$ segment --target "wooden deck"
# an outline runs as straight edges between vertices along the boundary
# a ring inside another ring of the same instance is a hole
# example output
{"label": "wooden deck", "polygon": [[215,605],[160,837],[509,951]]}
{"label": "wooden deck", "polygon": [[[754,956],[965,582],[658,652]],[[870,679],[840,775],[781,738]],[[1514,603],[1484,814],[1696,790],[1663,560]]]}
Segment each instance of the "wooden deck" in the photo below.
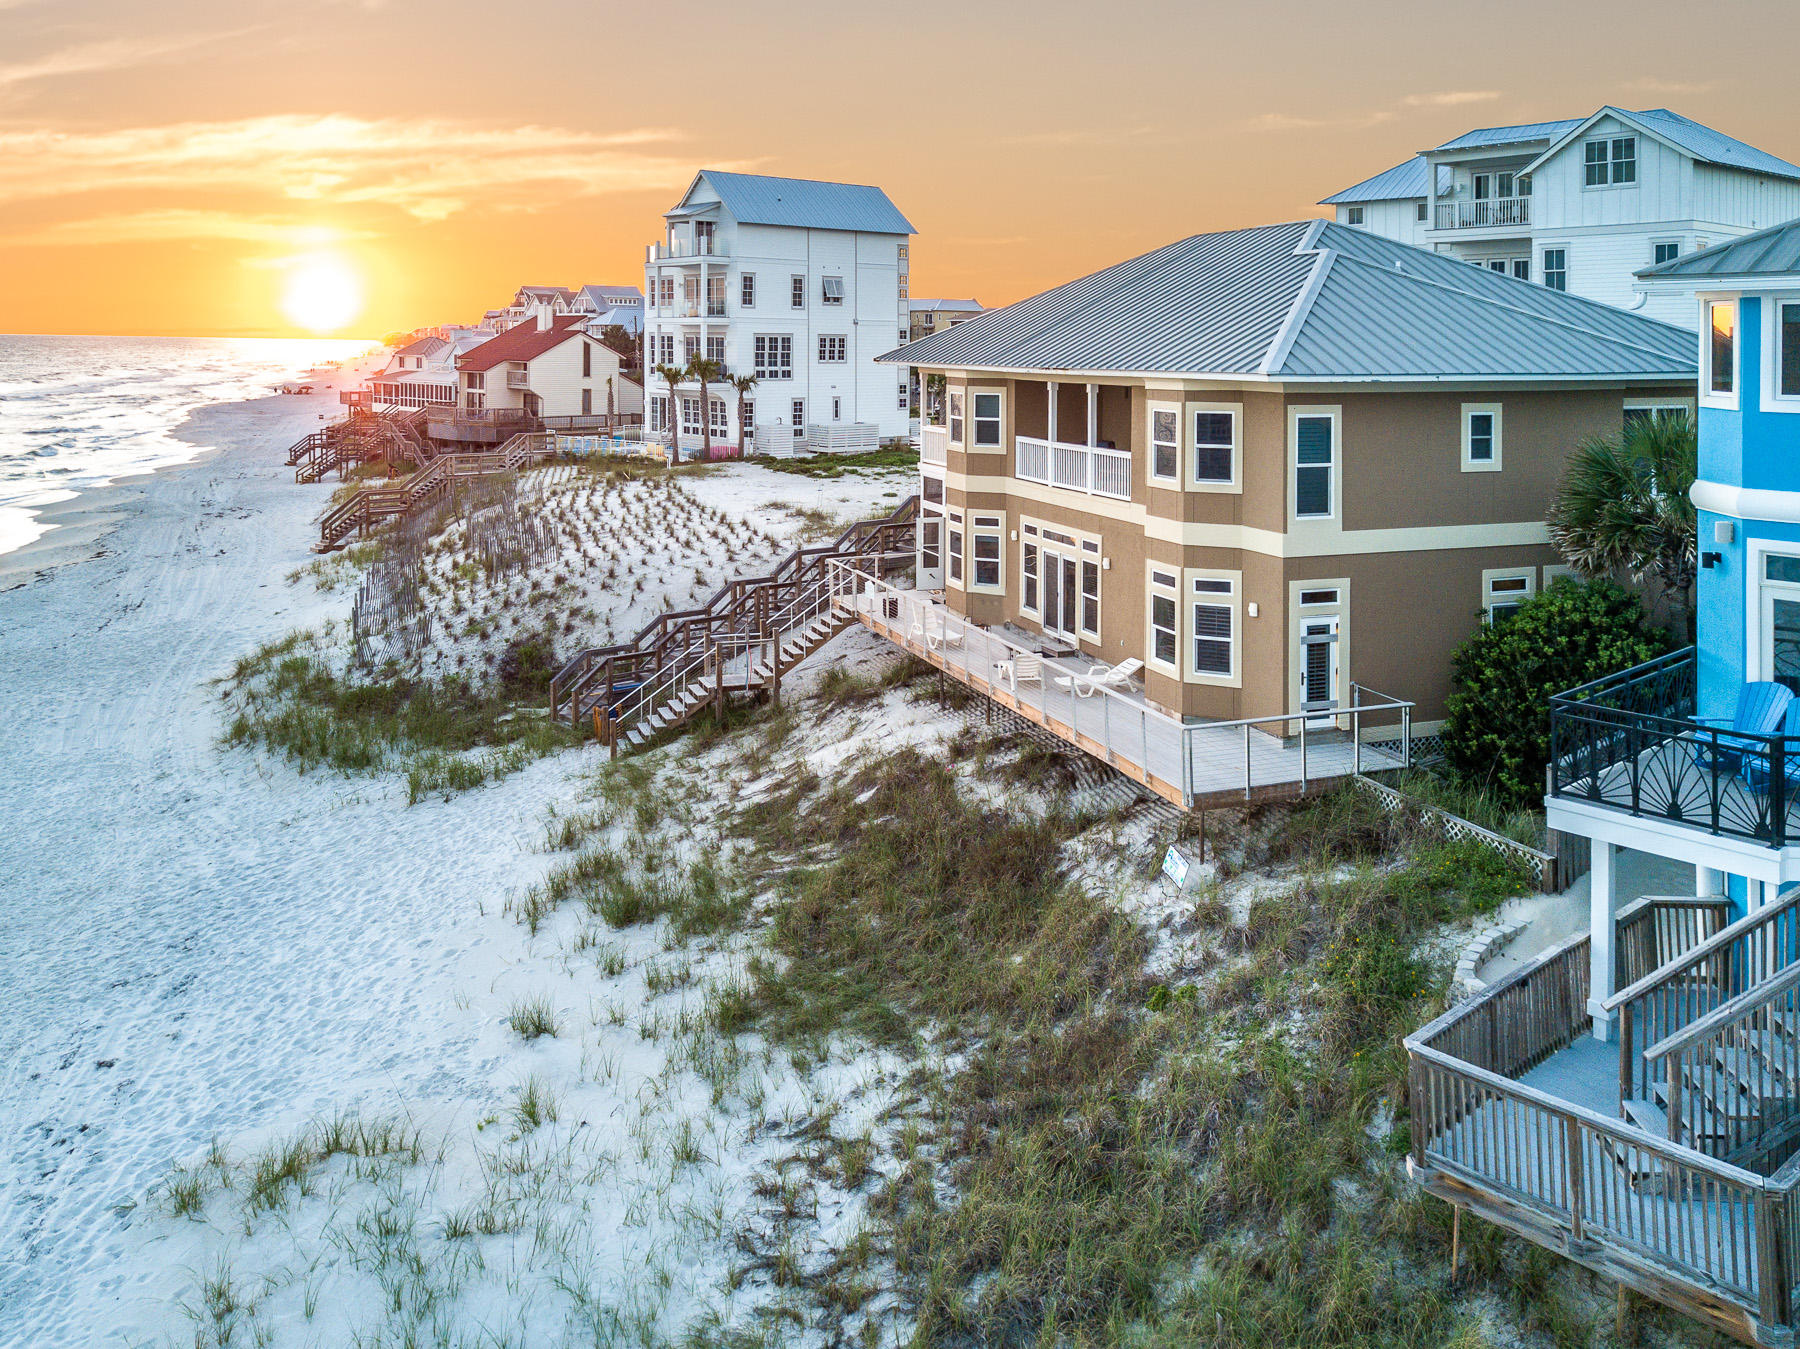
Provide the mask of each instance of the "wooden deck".
{"label": "wooden deck", "polygon": [[[1087,696],[1076,693],[1076,680],[1085,681],[1094,661],[1023,633],[1004,634],[955,616],[932,592],[912,590],[845,568],[836,601],[865,626],[1001,706],[1033,722],[1180,807],[1194,809],[1294,798],[1341,782],[1357,773],[1403,767],[1407,762],[1411,704],[1367,694],[1330,719],[1287,716],[1218,723],[1187,723],[1149,705],[1140,688],[1100,689]],[[1018,679],[1022,656],[1041,661],[1041,679]]]}

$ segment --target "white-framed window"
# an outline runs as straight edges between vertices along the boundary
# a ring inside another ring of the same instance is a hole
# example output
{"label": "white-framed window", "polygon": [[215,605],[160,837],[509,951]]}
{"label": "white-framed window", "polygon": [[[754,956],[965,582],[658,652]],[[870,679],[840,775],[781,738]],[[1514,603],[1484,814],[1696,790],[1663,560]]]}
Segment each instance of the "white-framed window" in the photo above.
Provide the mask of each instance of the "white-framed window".
{"label": "white-framed window", "polygon": [[1150,479],[1179,484],[1180,448],[1180,407],[1151,405],[1149,412],[1151,449],[1149,467]]}
{"label": "white-framed window", "polygon": [[1768,355],[1763,382],[1763,408],[1768,411],[1800,413],[1800,296],[1773,296],[1765,301],[1767,308],[1765,349]]}
{"label": "white-framed window", "polygon": [[1502,466],[1502,409],[1499,403],[1463,403],[1461,420],[1461,466],[1463,472],[1499,472]]}
{"label": "white-framed window", "polygon": [[1591,140],[1584,143],[1584,186],[1591,188],[1634,184],[1637,180],[1636,136],[1622,136]]}
{"label": "white-framed window", "polygon": [[682,339],[682,351],[684,364],[692,361],[699,351],[699,340],[697,335],[684,335]]}
{"label": "white-framed window", "polygon": [[804,275],[793,275],[791,279],[791,308],[796,309],[804,309],[806,305],[806,279]]}
{"label": "white-framed window", "polygon": [[711,433],[715,436],[723,436],[729,434],[729,415],[727,403],[722,399],[709,397],[709,423]]}
{"label": "white-framed window", "polygon": [[793,433],[796,438],[804,437],[805,431],[805,400],[796,398],[792,400],[790,405]]}
{"label": "white-framed window", "polygon": [[832,418],[833,422],[841,420],[842,413],[840,396],[832,396]]}
{"label": "white-framed window", "polygon": [[959,446],[964,443],[964,392],[959,389],[951,389],[948,395],[948,425],[950,442]]}
{"label": "white-framed window", "polygon": [[898,409],[907,411],[911,406],[910,390],[907,383],[903,381],[898,384]]}
{"label": "white-framed window", "polygon": [[1628,400],[1624,403],[1622,425],[1627,430],[1639,422],[1654,418],[1661,419],[1676,417],[1693,418],[1693,403],[1688,399],[1645,399],[1641,400]]}
{"label": "white-framed window", "polygon": [[978,514],[971,517],[972,566],[971,584],[973,588],[1003,590],[1003,516]]}
{"label": "white-framed window", "polygon": [[948,512],[947,517],[946,544],[947,562],[947,574],[949,581],[961,587],[964,581],[964,516],[957,512]]}
{"label": "white-framed window", "polygon": [[1566,292],[1568,279],[1566,256],[1566,248],[1546,248],[1542,254],[1542,283],[1547,288]]}
{"label": "white-framed window", "polygon": [[833,306],[841,306],[844,302],[845,289],[843,276],[822,276],[821,300],[824,305]]}
{"label": "white-framed window", "polygon": [[743,273],[740,280],[740,308],[745,309],[753,309],[755,304],[755,273]]}
{"label": "white-framed window", "polygon": [[1535,593],[1535,569],[1528,567],[1511,569],[1489,569],[1482,572],[1483,592],[1482,609],[1484,622],[1494,624],[1506,621]]}
{"label": "white-framed window", "polygon": [[1036,527],[1029,525],[1024,525],[1021,552],[1021,609],[1035,616],[1040,613],[1040,554]]}
{"label": "white-framed window", "polygon": [[1563,579],[1580,580],[1579,574],[1573,567],[1562,564],[1547,564],[1541,568],[1542,582],[1542,588],[1547,591],[1556,582]]}
{"label": "white-framed window", "polygon": [[971,393],[973,429],[973,449],[1001,449],[1001,418],[1002,398],[1000,392],[976,390]]}
{"label": "white-framed window", "polygon": [[726,337],[722,334],[709,334],[706,338],[706,356],[708,360],[723,365],[726,358]]}
{"label": "white-framed window", "polygon": [[1655,241],[1653,245],[1652,266],[1658,266],[1676,260],[1681,256],[1681,245],[1679,241]]}
{"label": "white-framed window", "polygon": [[1428,221],[1428,204],[1424,201],[1415,202],[1415,221],[1422,223]]}
{"label": "white-framed window", "polygon": [[660,304],[665,307],[673,306],[675,299],[675,286],[673,274],[665,274],[659,278],[660,290]]}
{"label": "white-framed window", "polygon": [[471,391],[485,392],[485,371],[474,371],[465,373],[466,388]]}
{"label": "white-framed window", "polygon": [[1349,206],[1346,213],[1346,223],[1353,226],[1362,226],[1365,222],[1365,208],[1361,206]]}
{"label": "white-framed window", "polygon": [[1240,420],[1236,408],[1202,405],[1192,408],[1192,482],[1199,487],[1227,487],[1236,484]]}
{"label": "white-framed window", "polygon": [[1298,593],[1297,604],[1303,607],[1337,607],[1341,601],[1341,590],[1334,586],[1319,586],[1301,589]]}
{"label": "white-framed window", "polygon": [[741,429],[748,431],[755,426],[755,401],[749,397],[742,400],[742,422]]}
{"label": "white-framed window", "polygon": [[701,434],[700,413],[700,401],[698,396],[685,396],[681,397],[681,434],[685,436],[697,436]]}
{"label": "white-framed window", "polygon": [[653,395],[649,401],[649,414],[650,430],[658,432],[666,432],[668,428],[668,401],[665,395]]}
{"label": "white-framed window", "polygon": [[1192,669],[1197,678],[1231,679],[1236,673],[1236,625],[1235,580],[1222,576],[1197,576],[1192,579]]}
{"label": "white-framed window", "polygon": [[820,335],[818,339],[818,360],[822,363],[843,363],[847,357],[847,337],[843,335]]}
{"label": "white-framed window", "polygon": [[784,380],[792,378],[792,336],[788,334],[755,334],[753,341],[755,377],[760,380]]}
{"label": "white-framed window", "polygon": [[1100,558],[1086,554],[1098,554],[1099,544],[1091,540],[1084,540],[1082,544],[1084,555],[1080,564],[1080,629],[1083,635],[1098,638],[1100,634]]}
{"label": "white-framed window", "polygon": [[1703,310],[1701,392],[1702,401],[1709,406],[1735,408],[1737,404],[1737,350],[1736,333],[1737,299],[1706,300]]}
{"label": "white-framed window", "polygon": [[1531,278],[1531,260],[1527,258],[1513,258],[1511,265],[1511,275],[1516,279],[1528,282]]}
{"label": "white-framed window", "polygon": [[1147,593],[1147,626],[1149,638],[1146,654],[1147,665],[1179,678],[1179,577],[1174,571],[1150,566]]}
{"label": "white-framed window", "polygon": [[1292,407],[1290,413],[1291,514],[1295,520],[1326,520],[1336,517],[1338,488],[1337,410],[1333,409]]}

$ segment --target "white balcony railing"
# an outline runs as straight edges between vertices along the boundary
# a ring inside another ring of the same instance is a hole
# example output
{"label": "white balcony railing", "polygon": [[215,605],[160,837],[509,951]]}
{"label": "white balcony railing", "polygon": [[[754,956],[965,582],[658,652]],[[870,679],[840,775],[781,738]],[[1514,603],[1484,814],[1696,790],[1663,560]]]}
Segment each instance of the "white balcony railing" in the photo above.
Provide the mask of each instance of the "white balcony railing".
{"label": "white balcony railing", "polygon": [[1435,223],[1436,229],[1488,228],[1530,225],[1530,197],[1512,197],[1444,203],[1437,204]]}
{"label": "white balcony railing", "polygon": [[530,377],[528,371],[507,371],[506,384],[509,389],[528,390],[530,386]]}
{"label": "white balcony railing", "polygon": [[1130,500],[1132,485],[1131,456],[1127,451],[1050,441],[1031,437],[1015,437],[1015,475],[1021,479],[1122,500]]}
{"label": "white balcony railing", "polygon": [[921,454],[921,462],[931,464],[943,465],[947,463],[948,431],[946,427],[934,426],[923,426],[920,432]]}
{"label": "white balcony railing", "polygon": [[729,251],[726,241],[714,238],[691,241],[678,240],[672,243],[655,243],[647,246],[647,261],[653,262],[728,257]]}

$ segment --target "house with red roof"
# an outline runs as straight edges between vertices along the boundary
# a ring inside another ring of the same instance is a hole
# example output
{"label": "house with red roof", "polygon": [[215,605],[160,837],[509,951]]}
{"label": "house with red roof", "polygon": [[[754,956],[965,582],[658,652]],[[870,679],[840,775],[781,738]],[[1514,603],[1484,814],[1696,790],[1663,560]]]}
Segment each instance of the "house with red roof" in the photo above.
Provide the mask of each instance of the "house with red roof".
{"label": "house with red roof", "polygon": [[588,331],[584,315],[555,316],[541,309],[533,321],[519,324],[461,353],[456,359],[456,404],[452,411],[430,423],[430,434],[436,438],[494,444],[523,429],[604,430],[641,422],[644,397],[641,384],[626,375],[620,354]]}

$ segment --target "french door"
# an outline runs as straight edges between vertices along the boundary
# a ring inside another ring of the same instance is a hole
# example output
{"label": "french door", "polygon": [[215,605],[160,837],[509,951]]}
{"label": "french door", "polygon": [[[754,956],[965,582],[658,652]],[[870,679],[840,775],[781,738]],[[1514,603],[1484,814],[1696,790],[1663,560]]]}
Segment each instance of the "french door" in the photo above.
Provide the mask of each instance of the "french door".
{"label": "french door", "polygon": [[943,516],[935,510],[923,509],[919,515],[916,568],[918,588],[925,590],[942,590],[944,586],[944,567],[942,546]]}
{"label": "french door", "polygon": [[1761,593],[1762,629],[1760,678],[1779,682],[1800,693],[1800,558],[1771,555],[1765,559]]}
{"label": "french door", "polygon": [[1046,549],[1042,552],[1043,584],[1042,627],[1046,633],[1062,637],[1072,642],[1077,640],[1077,612],[1080,601],[1077,561],[1072,557],[1067,557]]}

